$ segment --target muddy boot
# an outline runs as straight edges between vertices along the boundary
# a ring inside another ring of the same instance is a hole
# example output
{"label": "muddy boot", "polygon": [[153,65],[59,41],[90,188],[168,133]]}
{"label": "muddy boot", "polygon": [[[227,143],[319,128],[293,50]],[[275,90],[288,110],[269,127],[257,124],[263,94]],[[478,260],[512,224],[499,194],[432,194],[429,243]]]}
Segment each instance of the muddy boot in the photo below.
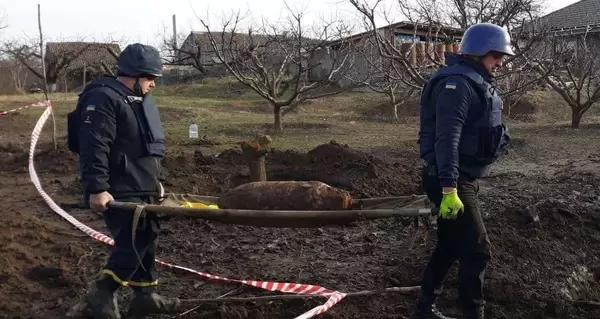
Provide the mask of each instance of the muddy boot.
{"label": "muddy boot", "polygon": [[422,295],[419,299],[416,304],[413,312],[410,318],[413,319],[451,319],[445,316],[438,310],[433,302],[433,298],[429,298]]}
{"label": "muddy boot", "polygon": [[464,318],[467,319],[484,319],[484,307],[478,307],[478,308],[472,311],[465,311],[463,315]]}
{"label": "muddy boot", "polygon": [[88,293],[83,300],[84,306],[81,313],[90,318],[99,319],[120,319],[121,317],[118,306],[116,292],[120,286],[109,277],[104,276],[91,284]]}
{"label": "muddy boot", "polygon": [[144,317],[144,316],[156,314],[168,314],[175,313],[178,311],[180,304],[180,300],[177,298],[172,298],[164,297],[154,292],[142,292],[136,291],[133,300],[131,301],[127,315],[136,318]]}
{"label": "muddy boot", "polygon": [[452,319],[449,317],[445,316],[437,309],[435,305],[431,305],[430,307],[425,308],[417,307],[410,317],[412,319]]}

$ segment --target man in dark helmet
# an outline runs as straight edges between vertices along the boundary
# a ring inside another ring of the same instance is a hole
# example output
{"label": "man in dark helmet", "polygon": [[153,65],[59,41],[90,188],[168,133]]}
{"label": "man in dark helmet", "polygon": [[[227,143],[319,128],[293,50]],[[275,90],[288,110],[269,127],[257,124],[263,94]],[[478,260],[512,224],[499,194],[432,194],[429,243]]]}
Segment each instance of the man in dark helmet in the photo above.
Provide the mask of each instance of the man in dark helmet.
{"label": "man in dark helmet", "polygon": [[457,55],[448,53],[446,57],[447,65],[436,72],[424,87],[421,98],[420,129],[420,154],[423,164],[423,187],[428,197],[439,209],[437,220],[437,244],[422,277],[421,292],[412,318],[445,318],[435,307],[434,302],[440,291],[445,276],[454,262],[459,259],[459,292],[464,318],[484,318],[484,298],[483,294],[484,272],[491,257],[490,244],[478,202],[478,179],[486,176],[491,165],[505,149],[509,139],[508,131],[502,122],[501,114],[503,105],[495,86],[494,77],[495,71],[502,66],[504,56],[515,55],[511,49],[510,36],[506,30],[494,24],[480,23],[470,27],[465,32]]}
{"label": "man in dark helmet", "polygon": [[134,222],[134,211],[124,211],[108,207],[109,202],[114,200],[144,204],[159,202],[165,194],[161,182],[161,160],[165,152],[164,135],[161,121],[157,107],[150,95],[150,91],[155,87],[155,78],[162,76],[162,63],[158,52],[154,47],[136,43],[127,46],[118,58],[118,72],[116,77],[104,76],[90,83],[80,94],[76,110],[68,115],[69,148],[79,154],[81,182],[85,194],[89,194],[89,204],[92,210],[102,214],[115,242],[107,262],[89,289],[87,295],[79,306],[88,315],[94,318],[120,318],[115,292],[124,285],[133,288],[134,294],[127,315],[138,317],[154,314],[175,312],[180,300],[163,297],[157,294],[157,270],[155,264],[155,253],[159,227],[157,216],[146,212]]}

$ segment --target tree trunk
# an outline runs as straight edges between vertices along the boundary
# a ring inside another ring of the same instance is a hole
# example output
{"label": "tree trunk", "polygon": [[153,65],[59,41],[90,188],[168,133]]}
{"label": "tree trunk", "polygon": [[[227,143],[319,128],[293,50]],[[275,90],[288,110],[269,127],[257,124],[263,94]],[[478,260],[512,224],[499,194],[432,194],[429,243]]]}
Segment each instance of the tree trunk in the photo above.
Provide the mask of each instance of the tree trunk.
{"label": "tree trunk", "polygon": [[509,118],[510,118],[511,114],[512,104],[513,106],[513,101],[512,97],[507,97],[504,102],[505,112],[505,116]]}
{"label": "tree trunk", "polygon": [[580,126],[583,113],[580,112],[579,108],[572,108],[572,112],[571,127],[573,129],[578,129]]}
{"label": "tree trunk", "polygon": [[278,132],[282,132],[283,131],[282,118],[282,108],[279,106],[274,106],[274,130]]}
{"label": "tree trunk", "polygon": [[396,96],[394,92],[394,87],[390,86],[389,90],[387,93],[388,97],[389,96],[392,106],[392,119],[394,120],[398,120],[398,105],[401,104],[397,102],[397,100]]}

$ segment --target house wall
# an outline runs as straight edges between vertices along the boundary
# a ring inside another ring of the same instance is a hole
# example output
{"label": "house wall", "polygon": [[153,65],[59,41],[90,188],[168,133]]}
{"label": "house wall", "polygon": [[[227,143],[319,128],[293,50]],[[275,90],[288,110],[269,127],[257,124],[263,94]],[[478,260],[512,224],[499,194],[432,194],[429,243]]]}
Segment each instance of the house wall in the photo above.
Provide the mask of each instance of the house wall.
{"label": "house wall", "polygon": [[[376,43],[376,39],[371,33],[367,33],[361,38],[354,40],[350,47],[341,48],[329,47],[318,51],[310,58],[309,63],[313,69],[309,78],[314,81],[325,81],[334,61],[348,54],[349,62],[339,75],[331,79],[331,83],[343,88],[354,84],[366,81],[374,76],[381,76],[381,71],[391,67],[389,59],[382,57]],[[406,55],[411,64],[417,67],[427,68],[436,65],[431,60],[430,56],[436,61],[443,63],[444,51],[457,52],[458,42],[451,43],[458,40],[462,37],[458,36],[454,39],[449,39],[439,36],[430,41],[426,31],[417,32],[413,30],[398,28],[393,35],[386,29],[378,30],[379,34],[386,38],[393,39],[401,53]]]}
{"label": "house wall", "polygon": [[196,52],[197,48],[195,48],[197,44],[201,44],[201,55],[200,60],[202,65],[207,66],[212,66],[216,64],[221,64],[217,57],[217,55],[209,43],[202,43],[196,33],[190,33],[180,47],[181,50],[177,54],[179,62],[184,65],[193,65],[193,60],[187,54],[180,52],[183,51],[188,51]]}
{"label": "house wall", "polygon": [[[577,42],[581,41],[581,35],[565,35],[555,38],[547,38],[540,42],[533,44],[528,54],[528,55],[540,58],[549,62],[558,58],[556,50],[559,52],[563,52],[562,58],[566,61],[571,60],[577,46]],[[600,32],[596,33],[586,35],[586,45],[593,51],[597,51],[600,47]],[[524,47],[528,44],[527,40],[519,40],[518,42],[520,47]],[[558,49],[554,49],[556,46]],[[571,52],[568,50],[574,50]]]}
{"label": "house wall", "polygon": [[[209,42],[208,36],[191,33],[182,44],[178,53],[178,65],[194,65],[193,59],[187,54],[181,51],[186,51],[197,52],[198,48],[195,46],[199,45],[201,49],[200,61],[206,72],[202,75],[210,77],[216,77],[229,75],[227,68],[219,59],[217,53]],[[277,73],[287,54],[288,53],[284,53],[279,44],[273,42],[266,48],[261,49],[266,56],[260,58],[261,61],[268,70],[272,70]],[[296,65],[287,61],[285,71],[289,74],[294,74],[298,72],[299,67]],[[296,44],[293,40],[288,43],[281,42],[288,47],[288,51],[295,52],[292,48]],[[246,35],[242,34],[237,34],[233,40],[244,41]],[[242,73],[245,72],[243,68],[246,62],[237,64]],[[265,39],[257,36],[253,39],[259,43]],[[305,57],[300,58],[305,68],[307,66]],[[220,39],[221,35],[216,33],[213,35],[217,41]],[[230,40],[231,34],[225,36],[226,41]],[[226,52],[226,59],[230,58],[229,52]],[[247,61],[248,65],[252,65],[251,61]]]}
{"label": "house wall", "polygon": [[[346,61],[340,72],[329,80],[333,84],[342,87],[347,87],[366,80],[377,69],[381,68],[383,63],[390,63],[386,59],[382,59],[373,37],[371,33],[367,33],[362,37],[357,38],[352,46],[338,47],[324,47],[311,52],[306,58],[306,65],[310,70],[307,76],[309,81],[321,81],[327,79],[332,69],[339,67],[342,59],[347,56]],[[410,60],[416,65],[423,66],[434,64],[425,56],[426,52],[437,58],[443,57],[443,51],[436,50],[433,45],[428,47],[424,44],[430,41],[427,30],[417,30],[406,28],[396,28],[392,37],[403,51],[411,56]],[[206,36],[190,33],[181,46],[182,51],[197,50],[196,45],[201,45],[201,61],[210,76],[220,76],[227,73],[210,44],[201,41],[207,42]],[[277,48],[269,49],[271,67],[281,62],[283,53],[278,53]],[[462,36],[459,35],[449,40],[441,35],[433,38],[434,43],[450,42],[459,40]],[[184,53],[178,52],[178,59],[181,63],[190,65],[194,62]],[[291,65],[286,71],[292,75],[297,72],[297,66]],[[380,33],[387,37],[391,32],[387,29],[379,29]],[[412,42],[417,44],[411,49]]]}

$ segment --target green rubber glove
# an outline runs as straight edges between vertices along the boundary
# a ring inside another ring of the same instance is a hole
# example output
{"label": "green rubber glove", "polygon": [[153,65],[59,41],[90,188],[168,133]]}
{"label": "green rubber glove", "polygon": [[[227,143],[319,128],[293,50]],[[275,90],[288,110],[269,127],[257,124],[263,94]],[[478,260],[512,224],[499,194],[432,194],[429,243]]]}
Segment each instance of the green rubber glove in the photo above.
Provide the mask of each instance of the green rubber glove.
{"label": "green rubber glove", "polygon": [[449,192],[444,192],[443,195],[439,210],[439,214],[442,219],[453,219],[453,220],[457,218],[458,214],[464,211],[464,205],[458,196],[457,190]]}

